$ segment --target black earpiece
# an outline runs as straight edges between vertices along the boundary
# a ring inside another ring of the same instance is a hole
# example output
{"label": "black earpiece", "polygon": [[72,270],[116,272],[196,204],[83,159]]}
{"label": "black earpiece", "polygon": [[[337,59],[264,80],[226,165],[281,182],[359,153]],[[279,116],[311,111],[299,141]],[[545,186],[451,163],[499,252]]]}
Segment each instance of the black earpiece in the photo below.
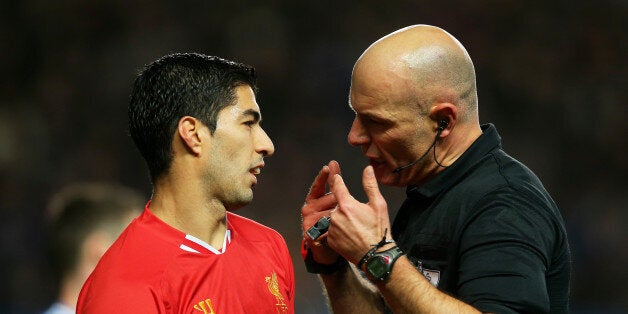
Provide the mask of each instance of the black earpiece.
{"label": "black earpiece", "polygon": [[446,129],[449,123],[450,122],[446,119],[440,119],[438,123],[438,132],[442,132],[445,128]]}
{"label": "black earpiece", "polygon": [[445,168],[449,167],[441,164],[436,158],[436,145],[442,131],[446,129],[449,123],[449,119],[442,119],[438,121],[437,133],[431,146],[416,160],[406,165],[398,167],[391,172],[393,173],[397,173],[405,169],[413,166],[423,159],[433,148],[434,150],[434,161],[441,167]]}

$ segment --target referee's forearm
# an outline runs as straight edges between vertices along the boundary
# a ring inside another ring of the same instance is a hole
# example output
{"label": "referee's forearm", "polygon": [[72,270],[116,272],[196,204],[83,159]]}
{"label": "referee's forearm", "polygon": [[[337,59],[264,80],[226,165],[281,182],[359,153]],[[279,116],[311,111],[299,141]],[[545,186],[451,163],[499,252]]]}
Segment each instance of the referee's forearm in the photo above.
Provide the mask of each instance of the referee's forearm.
{"label": "referee's forearm", "polygon": [[345,271],[341,271],[330,275],[320,274],[319,277],[323,283],[328,305],[333,313],[383,313],[384,309],[384,304],[383,300],[375,288],[357,275],[353,266],[349,266]]}

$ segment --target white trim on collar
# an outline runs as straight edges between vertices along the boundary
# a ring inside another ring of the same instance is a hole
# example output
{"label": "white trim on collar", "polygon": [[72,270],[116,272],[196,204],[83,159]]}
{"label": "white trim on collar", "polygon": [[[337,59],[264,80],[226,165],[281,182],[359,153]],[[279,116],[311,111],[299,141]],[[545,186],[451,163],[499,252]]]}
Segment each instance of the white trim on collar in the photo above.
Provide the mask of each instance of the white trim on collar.
{"label": "white trim on collar", "polygon": [[[225,235],[222,247],[220,251],[204,241],[197,238],[189,234],[186,234],[185,238],[188,240],[193,242],[205,248],[215,254],[223,254],[226,250],[227,246],[231,241],[231,232],[227,228]],[[198,251],[186,246],[183,244],[181,244],[180,248],[187,251],[199,253]]]}
{"label": "white trim on collar", "polygon": [[[218,255],[222,254],[226,252],[227,245],[231,242],[231,232],[228,228],[227,217],[225,217],[225,220],[227,228],[225,232],[224,240],[223,241],[222,248],[219,250],[213,247],[204,241],[193,236],[189,234],[184,235],[186,239],[208,250],[213,253]],[[199,249],[201,248],[196,247],[196,249],[185,244],[181,244],[179,247],[183,250],[189,252],[200,254]],[[189,244],[193,247],[194,245]]]}

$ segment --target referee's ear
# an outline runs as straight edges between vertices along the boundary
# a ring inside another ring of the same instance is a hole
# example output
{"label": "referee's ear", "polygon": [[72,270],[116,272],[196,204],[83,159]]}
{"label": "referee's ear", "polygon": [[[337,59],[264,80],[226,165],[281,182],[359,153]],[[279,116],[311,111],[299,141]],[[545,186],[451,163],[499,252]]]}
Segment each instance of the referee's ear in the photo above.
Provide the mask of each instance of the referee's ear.
{"label": "referee's ear", "polygon": [[[433,128],[435,132],[439,131],[439,137],[443,138],[447,137],[457,122],[458,112],[458,108],[454,104],[447,102],[442,102],[433,106],[430,110],[430,118],[433,122]],[[446,120],[445,124],[441,123]]]}

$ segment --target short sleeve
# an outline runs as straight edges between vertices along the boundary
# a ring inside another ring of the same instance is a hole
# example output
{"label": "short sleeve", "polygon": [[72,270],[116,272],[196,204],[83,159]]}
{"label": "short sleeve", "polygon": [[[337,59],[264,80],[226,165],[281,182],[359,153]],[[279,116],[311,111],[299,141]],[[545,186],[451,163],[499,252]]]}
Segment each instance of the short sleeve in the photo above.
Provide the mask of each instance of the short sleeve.
{"label": "short sleeve", "polygon": [[114,313],[118,314],[145,313],[166,313],[168,312],[161,302],[157,292],[152,289],[142,288],[120,282],[116,285],[117,289],[102,288],[97,285],[92,285],[89,278],[81,291],[77,306],[77,314],[85,313],[86,314],[105,314]]}
{"label": "short sleeve", "polygon": [[458,294],[461,299],[483,311],[502,313],[532,312],[537,313],[549,312],[550,304],[545,277],[551,259],[549,255],[554,235],[551,220],[544,216],[543,211],[538,209],[534,202],[527,201],[524,196],[513,193],[501,193],[484,199],[482,207],[474,217],[470,220],[461,237]]}

